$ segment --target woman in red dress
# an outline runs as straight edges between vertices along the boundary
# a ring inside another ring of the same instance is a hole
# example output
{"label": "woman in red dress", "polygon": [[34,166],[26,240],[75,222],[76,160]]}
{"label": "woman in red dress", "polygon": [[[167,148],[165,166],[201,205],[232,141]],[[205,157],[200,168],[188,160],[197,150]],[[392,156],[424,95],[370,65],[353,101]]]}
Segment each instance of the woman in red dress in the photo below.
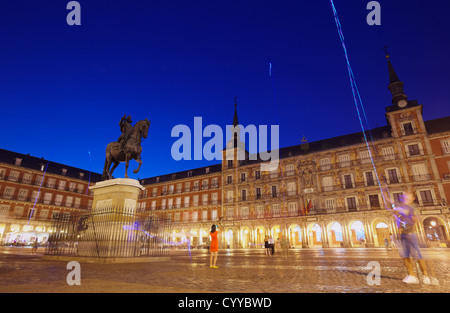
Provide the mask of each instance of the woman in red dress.
{"label": "woman in red dress", "polygon": [[219,247],[218,240],[218,235],[219,231],[217,225],[212,225],[210,235],[211,239],[210,246],[210,253],[211,251],[210,260],[210,268],[218,268],[216,265],[218,250],[218,245]]}

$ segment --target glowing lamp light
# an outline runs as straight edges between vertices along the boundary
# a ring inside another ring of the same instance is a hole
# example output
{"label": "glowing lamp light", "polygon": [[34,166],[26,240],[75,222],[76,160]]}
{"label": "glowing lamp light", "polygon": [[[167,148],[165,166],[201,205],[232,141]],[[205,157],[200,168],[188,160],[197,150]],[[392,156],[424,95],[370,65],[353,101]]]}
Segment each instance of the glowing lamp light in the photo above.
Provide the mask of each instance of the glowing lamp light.
{"label": "glowing lamp light", "polygon": [[437,224],[435,221],[432,221],[430,222],[431,226],[435,227]]}

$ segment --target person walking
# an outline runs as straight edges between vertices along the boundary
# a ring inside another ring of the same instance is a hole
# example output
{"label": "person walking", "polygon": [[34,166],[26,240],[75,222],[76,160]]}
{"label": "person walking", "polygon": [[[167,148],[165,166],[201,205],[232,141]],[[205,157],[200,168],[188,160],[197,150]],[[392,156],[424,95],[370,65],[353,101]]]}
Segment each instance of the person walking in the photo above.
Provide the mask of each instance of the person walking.
{"label": "person walking", "polygon": [[269,242],[269,238],[266,234],[264,241],[265,245],[266,255],[270,255],[270,247]]}
{"label": "person walking", "polygon": [[285,235],[283,234],[281,234],[281,236],[280,245],[283,257],[286,258],[288,257],[288,253],[289,243]]}
{"label": "person walking", "polygon": [[222,226],[221,228],[220,226],[220,232],[218,226],[213,224],[211,228],[210,237],[211,237],[210,248],[210,268],[215,268],[215,269],[219,268],[216,265],[217,258],[219,247],[218,239],[218,235],[221,231]]}
{"label": "person walking", "polygon": [[269,245],[270,251],[270,255],[274,255],[275,242],[273,237],[271,236],[269,239]]}
{"label": "person walking", "polygon": [[414,228],[417,220],[412,204],[415,198],[411,192],[403,192],[402,196],[398,199],[401,201],[396,202],[392,201],[389,196],[385,195],[385,199],[393,208],[389,209],[396,219],[398,229],[400,234],[399,247],[400,256],[404,263],[408,273],[408,276],[402,281],[408,284],[418,284],[419,280],[414,268],[412,258],[416,259],[423,274],[423,284],[430,284],[431,282],[428,276],[427,265],[420,252],[418,241]]}

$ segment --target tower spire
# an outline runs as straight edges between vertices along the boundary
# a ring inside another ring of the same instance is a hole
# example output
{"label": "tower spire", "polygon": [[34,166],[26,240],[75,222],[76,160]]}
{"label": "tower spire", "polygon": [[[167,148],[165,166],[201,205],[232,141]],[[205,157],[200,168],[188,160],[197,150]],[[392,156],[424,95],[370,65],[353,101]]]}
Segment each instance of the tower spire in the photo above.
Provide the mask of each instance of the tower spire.
{"label": "tower spire", "polygon": [[389,83],[388,88],[392,95],[392,104],[398,108],[402,108],[406,107],[408,103],[407,98],[404,92],[403,86],[404,84],[398,77],[390,60],[390,56],[385,47],[385,50],[388,68],[389,79]]}
{"label": "tower spire", "polygon": [[235,108],[233,122],[233,126],[237,126],[239,124],[238,120],[237,109],[237,97],[235,97],[234,100],[234,104]]}

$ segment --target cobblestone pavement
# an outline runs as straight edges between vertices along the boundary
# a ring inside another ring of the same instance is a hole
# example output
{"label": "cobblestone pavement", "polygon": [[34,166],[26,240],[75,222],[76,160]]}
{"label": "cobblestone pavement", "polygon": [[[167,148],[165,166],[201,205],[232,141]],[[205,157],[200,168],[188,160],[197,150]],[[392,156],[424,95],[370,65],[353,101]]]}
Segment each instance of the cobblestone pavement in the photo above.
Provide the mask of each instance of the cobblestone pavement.
{"label": "cobblestone pavement", "polygon": [[[218,269],[209,269],[209,253],[205,250],[193,250],[190,256],[187,250],[180,250],[172,252],[170,261],[154,263],[138,263],[104,264],[81,263],[81,285],[69,286],[65,280],[70,270],[66,269],[67,261],[42,260],[43,250],[32,256],[28,248],[0,248],[0,292],[9,293],[59,292],[64,293],[92,292],[111,293],[121,292],[180,293],[314,293],[322,292],[331,293],[369,293],[373,292],[394,293],[450,293],[450,249],[441,248],[421,250],[426,259],[433,268],[441,285],[435,286],[421,284],[408,286],[401,281],[407,274],[398,253],[379,248],[367,249],[346,249],[342,248],[290,250],[287,259],[278,254],[266,256],[263,250],[220,250],[218,258]],[[367,276],[374,268],[367,264],[372,261],[378,262],[380,266],[380,285],[368,285]]]}

